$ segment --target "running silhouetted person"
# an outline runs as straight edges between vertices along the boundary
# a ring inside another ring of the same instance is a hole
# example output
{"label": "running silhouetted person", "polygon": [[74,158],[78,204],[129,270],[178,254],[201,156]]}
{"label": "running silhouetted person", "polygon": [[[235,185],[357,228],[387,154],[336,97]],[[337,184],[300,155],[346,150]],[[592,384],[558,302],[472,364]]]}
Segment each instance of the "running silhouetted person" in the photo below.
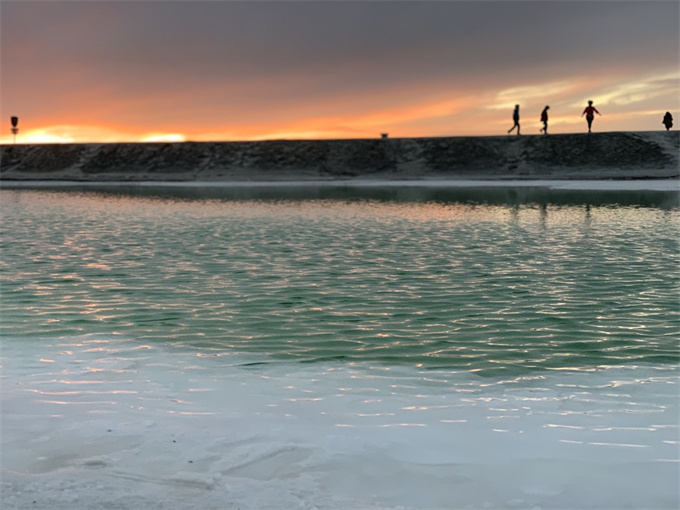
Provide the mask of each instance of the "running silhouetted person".
{"label": "running silhouetted person", "polygon": [[668,132],[673,125],[673,118],[670,112],[666,112],[663,118],[662,122],[666,128]]}
{"label": "running silhouetted person", "polygon": [[540,119],[543,124],[543,128],[539,131],[545,133],[543,134],[548,134],[548,111],[550,107],[546,105],[541,114],[541,115]]}
{"label": "running silhouetted person", "polygon": [[516,127],[517,129],[517,135],[520,135],[520,126],[519,122],[520,118],[519,111],[519,105],[515,105],[514,111],[513,114],[513,118],[514,124],[510,130],[508,130],[508,134],[510,134]]}
{"label": "running silhouetted person", "polygon": [[594,101],[590,100],[592,101],[588,101],[588,106],[583,110],[582,116],[586,114],[586,118],[588,125],[588,132],[591,132],[592,123],[594,118],[594,113],[601,115],[599,111],[592,105]]}

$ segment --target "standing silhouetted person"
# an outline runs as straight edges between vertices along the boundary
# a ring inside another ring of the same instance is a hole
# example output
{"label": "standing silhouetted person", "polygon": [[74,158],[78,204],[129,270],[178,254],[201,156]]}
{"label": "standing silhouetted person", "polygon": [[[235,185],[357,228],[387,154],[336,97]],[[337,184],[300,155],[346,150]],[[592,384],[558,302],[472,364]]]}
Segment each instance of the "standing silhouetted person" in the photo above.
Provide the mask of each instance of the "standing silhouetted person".
{"label": "standing silhouetted person", "polygon": [[599,111],[592,105],[594,101],[590,100],[587,107],[583,110],[582,116],[586,114],[586,118],[588,125],[588,132],[591,132],[592,123],[594,118],[594,113],[601,115]]}
{"label": "standing silhouetted person", "polygon": [[663,118],[662,122],[666,128],[667,132],[673,125],[673,118],[670,112],[666,112]]}
{"label": "standing silhouetted person", "polygon": [[520,135],[520,126],[519,122],[520,118],[519,113],[519,105],[515,105],[514,111],[513,114],[513,118],[514,124],[510,130],[508,130],[508,134],[510,134],[516,127],[517,129],[517,135]]}
{"label": "standing silhouetted person", "polygon": [[540,119],[543,124],[543,128],[541,128],[540,132],[542,132],[547,135],[548,133],[548,111],[550,107],[546,105],[541,114],[541,118]]}

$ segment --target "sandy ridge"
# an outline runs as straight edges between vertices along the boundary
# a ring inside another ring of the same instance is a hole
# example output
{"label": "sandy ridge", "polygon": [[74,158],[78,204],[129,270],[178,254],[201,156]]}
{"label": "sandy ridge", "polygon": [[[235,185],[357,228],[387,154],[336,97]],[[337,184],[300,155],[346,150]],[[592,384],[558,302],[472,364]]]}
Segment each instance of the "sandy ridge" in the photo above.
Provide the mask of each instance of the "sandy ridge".
{"label": "sandy ridge", "polygon": [[680,176],[680,132],[612,132],[608,133],[516,136],[334,140],[280,140],[249,142],[218,142],[6,145],[0,146],[0,181],[10,181],[149,182],[235,182],[367,179],[399,180],[428,179],[526,180],[535,179],[643,179],[676,178]]}

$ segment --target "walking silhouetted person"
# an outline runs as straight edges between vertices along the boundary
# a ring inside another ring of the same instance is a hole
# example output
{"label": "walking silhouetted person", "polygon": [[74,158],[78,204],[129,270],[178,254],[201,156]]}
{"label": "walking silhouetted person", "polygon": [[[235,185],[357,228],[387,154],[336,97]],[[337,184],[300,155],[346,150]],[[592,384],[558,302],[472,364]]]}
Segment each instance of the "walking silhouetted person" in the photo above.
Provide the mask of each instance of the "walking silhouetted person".
{"label": "walking silhouetted person", "polygon": [[517,129],[517,135],[520,135],[520,126],[519,122],[520,118],[519,111],[519,105],[515,105],[514,111],[513,114],[513,118],[514,124],[510,130],[508,130],[508,134],[510,134],[516,127]]}
{"label": "walking silhouetted person", "polygon": [[591,132],[592,123],[594,118],[594,113],[601,115],[599,111],[593,106],[593,102],[594,101],[590,100],[587,107],[583,110],[582,116],[586,114],[586,118],[588,125],[588,132]]}
{"label": "walking silhouetted person", "polygon": [[547,135],[548,133],[548,111],[550,107],[546,105],[541,114],[541,118],[540,119],[543,124],[543,128],[541,128],[540,132],[542,132]]}
{"label": "walking silhouetted person", "polygon": [[663,118],[662,122],[668,132],[670,129],[673,125],[673,118],[670,112],[666,112]]}

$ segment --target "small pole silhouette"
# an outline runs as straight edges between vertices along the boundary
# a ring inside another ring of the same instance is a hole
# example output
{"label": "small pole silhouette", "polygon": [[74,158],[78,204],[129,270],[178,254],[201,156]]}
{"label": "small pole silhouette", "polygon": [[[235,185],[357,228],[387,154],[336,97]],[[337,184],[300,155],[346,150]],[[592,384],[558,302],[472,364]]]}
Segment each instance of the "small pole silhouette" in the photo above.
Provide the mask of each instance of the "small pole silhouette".
{"label": "small pole silhouette", "polygon": [[11,130],[14,136],[14,144],[16,144],[16,135],[18,134],[19,130],[17,126],[18,124],[18,117],[14,116],[11,117],[12,130]]}

